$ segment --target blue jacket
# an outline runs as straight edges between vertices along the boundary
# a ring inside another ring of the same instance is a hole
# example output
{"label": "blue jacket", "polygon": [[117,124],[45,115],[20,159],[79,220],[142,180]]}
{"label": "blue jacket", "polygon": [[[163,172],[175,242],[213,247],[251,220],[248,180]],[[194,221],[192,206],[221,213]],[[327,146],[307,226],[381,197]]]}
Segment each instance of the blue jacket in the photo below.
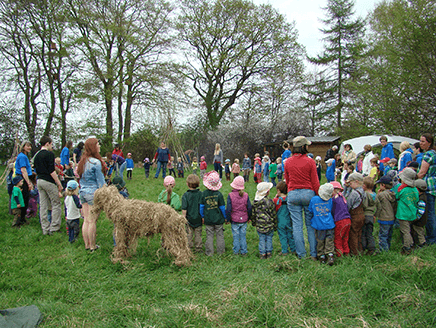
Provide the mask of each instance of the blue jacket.
{"label": "blue jacket", "polygon": [[[380,159],[383,159],[387,157],[391,159],[395,157],[392,143],[387,143],[382,149]],[[384,164],[382,163],[380,163],[380,171],[384,171]]]}
{"label": "blue jacket", "polygon": [[133,159],[129,158],[126,158],[127,165],[126,168],[132,168],[132,169],[134,168],[134,164]]}
{"label": "blue jacket", "polygon": [[84,171],[80,180],[80,193],[89,194],[94,194],[95,191],[100,188],[105,184],[104,174],[102,172],[102,167],[101,163],[98,159],[90,157],[85,164]]}
{"label": "blue jacket", "polygon": [[69,148],[68,147],[64,147],[61,152],[60,156],[61,162],[60,164],[63,165],[69,164],[70,154]]}
{"label": "blue jacket", "polygon": [[330,166],[327,166],[326,175],[327,180],[330,181],[334,181],[335,179],[335,174],[336,162],[334,159],[332,163]]}
{"label": "blue jacket", "polygon": [[334,229],[335,227],[334,219],[332,214],[333,202],[331,198],[328,201],[324,201],[320,196],[314,196],[311,200],[309,206],[309,213],[310,213],[309,217],[311,220],[311,225],[314,229],[319,230],[325,230]]}
{"label": "blue jacket", "polygon": [[413,151],[411,148],[407,148],[409,149],[406,149],[404,154],[401,158],[398,168],[398,171],[402,171],[406,166],[407,168],[407,163],[412,161],[412,157]]}

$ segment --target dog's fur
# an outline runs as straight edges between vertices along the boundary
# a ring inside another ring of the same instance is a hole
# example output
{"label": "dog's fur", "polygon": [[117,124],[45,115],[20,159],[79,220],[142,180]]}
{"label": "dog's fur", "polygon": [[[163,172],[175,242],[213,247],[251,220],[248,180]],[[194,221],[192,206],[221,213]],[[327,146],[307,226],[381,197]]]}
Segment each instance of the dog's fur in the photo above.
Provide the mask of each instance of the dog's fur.
{"label": "dog's fur", "polygon": [[115,225],[115,237],[116,245],[112,254],[112,261],[115,262],[123,261],[136,251],[138,238],[146,236],[151,236],[157,233],[161,233],[162,239],[162,246],[176,257],[174,263],[179,266],[187,266],[191,264],[192,253],[188,245],[186,229],[187,220],[167,204],[149,202],[142,200],[134,200],[126,199],[120,194],[115,186],[104,186],[96,191],[94,195],[94,204],[91,210],[92,219],[96,220],[101,212],[104,211],[106,215]]}

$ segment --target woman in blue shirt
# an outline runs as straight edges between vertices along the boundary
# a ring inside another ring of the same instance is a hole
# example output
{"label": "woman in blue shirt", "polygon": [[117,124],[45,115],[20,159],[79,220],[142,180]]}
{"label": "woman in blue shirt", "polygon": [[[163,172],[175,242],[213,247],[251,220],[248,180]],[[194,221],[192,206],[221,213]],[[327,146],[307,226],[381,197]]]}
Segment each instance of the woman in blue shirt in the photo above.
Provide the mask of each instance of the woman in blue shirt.
{"label": "woman in blue shirt", "polygon": [[29,177],[33,174],[28,156],[32,148],[31,142],[26,140],[22,143],[20,148],[20,152],[17,156],[15,163],[15,176],[21,176],[23,179],[22,193],[24,201],[25,206],[21,208],[21,224],[27,223],[25,219],[30,197],[30,190],[32,190],[34,186],[30,180]]}

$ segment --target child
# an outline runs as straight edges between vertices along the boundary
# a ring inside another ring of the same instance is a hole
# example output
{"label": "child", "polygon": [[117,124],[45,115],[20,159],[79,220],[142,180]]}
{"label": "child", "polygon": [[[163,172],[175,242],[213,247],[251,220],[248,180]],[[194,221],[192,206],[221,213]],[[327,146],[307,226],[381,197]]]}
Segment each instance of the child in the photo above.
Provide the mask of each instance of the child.
{"label": "child", "polygon": [[158,198],[158,202],[167,204],[174,208],[176,211],[180,211],[181,207],[181,204],[179,195],[172,191],[175,185],[175,178],[170,175],[169,175],[165,177],[163,184],[165,188],[159,195]]}
{"label": "child", "polygon": [[189,174],[186,181],[189,190],[183,194],[182,199],[182,215],[186,218],[188,223],[186,227],[189,247],[192,248],[193,246],[193,238],[195,242],[195,252],[202,252],[202,220],[199,209],[201,201],[202,195],[201,191],[198,189],[200,182],[200,180],[198,176],[194,174]]}
{"label": "child", "polygon": [[12,227],[17,228],[18,228],[27,221],[24,220],[26,219],[21,217],[21,208],[25,206],[24,201],[24,200],[21,189],[23,184],[23,178],[18,175],[12,179],[12,183],[14,186],[12,191],[11,200],[11,207],[14,218],[13,220]]}
{"label": "child", "polygon": [[[281,251],[280,255],[285,256],[289,254],[289,249],[291,253],[295,253],[296,250],[295,243],[293,236],[293,231],[292,222],[290,218],[290,214],[287,205],[287,184],[283,181],[279,181],[276,186],[277,190],[277,195],[273,200],[277,214],[278,228],[277,229],[281,246]],[[276,160],[281,160],[281,157]]]}
{"label": "child", "polygon": [[145,177],[148,179],[149,178],[150,168],[150,163],[149,158],[145,158],[144,160],[144,164],[143,165],[145,173]]}
{"label": "child", "polygon": [[356,172],[361,173],[362,173],[363,165],[363,159],[364,157],[362,153],[360,156],[359,154],[358,161],[356,167]]}
{"label": "child", "polygon": [[235,159],[233,164],[232,166],[232,170],[231,170],[233,174],[234,179],[238,176],[239,176],[240,171],[239,160],[240,159]]}
{"label": "child", "polygon": [[197,157],[193,157],[193,159],[191,165],[191,166],[193,170],[193,174],[197,175],[198,166]]}
{"label": "child", "polygon": [[80,210],[82,207],[78,196],[79,190],[79,184],[74,180],[72,180],[67,183],[65,194],[66,196],[64,201],[65,209],[65,216],[67,224],[69,240],[70,243],[74,243],[79,235],[80,229],[80,222],[81,214]]}
{"label": "child", "polygon": [[334,241],[336,252],[337,257],[341,257],[343,255],[348,255],[350,251],[348,243],[349,243],[349,234],[351,226],[351,217],[348,210],[346,200],[342,193],[343,189],[339,182],[333,181],[335,182],[330,182],[334,188],[332,201],[333,200],[332,214],[334,219],[335,225],[335,237]]}
{"label": "child", "polygon": [[367,255],[373,255],[375,252],[375,241],[373,235],[374,220],[375,206],[375,200],[376,194],[372,191],[374,187],[374,180],[370,177],[363,177],[363,190],[365,191],[366,195],[364,203],[364,207],[365,221],[362,231],[362,247],[363,251],[367,251]]}
{"label": "child", "polygon": [[378,159],[379,158],[375,157],[370,160],[370,164],[371,168],[369,176],[370,176],[375,182],[377,178],[378,168]]}
{"label": "child", "polygon": [[225,162],[225,169],[226,181],[230,181],[230,170],[231,172],[230,165],[230,159],[226,159]]}
{"label": "child", "polygon": [[266,182],[262,182],[257,185],[257,190],[253,206],[252,225],[256,227],[259,237],[259,251],[261,259],[266,259],[272,256],[273,247],[272,240],[274,232],[277,228],[277,215],[274,203],[271,199],[267,197],[271,188],[273,187],[272,183]]}
{"label": "child", "polygon": [[249,177],[251,169],[251,161],[248,155],[248,153],[245,153],[242,165],[242,169],[244,173],[244,180],[245,182],[249,182]]}
{"label": "child", "polygon": [[331,158],[326,161],[327,168],[326,172],[326,176],[327,182],[330,182],[335,181],[335,177],[336,163],[335,159]]}
{"label": "child", "polygon": [[411,253],[411,248],[413,244],[413,239],[411,233],[412,221],[416,220],[417,216],[419,196],[418,190],[413,186],[416,179],[416,172],[410,168],[406,168],[398,175],[402,182],[396,193],[396,197],[398,204],[397,206],[396,217],[399,221],[400,229],[403,241],[402,254],[407,255]]}
{"label": "child", "polygon": [[178,159],[177,167],[178,173],[178,177],[180,178],[184,178],[184,162],[183,164],[182,159],[180,156]]}
{"label": "child", "polygon": [[316,162],[317,173],[319,181],[321,181],[321,175],[322,167],[321,160],[322,160],[321,156],[316,156],[315,160]]}
{"label": "child", "polygon": [[205,160],[205,156],[201,156],[200,161],[200,178],[203,179],[205,172],[206,174],[207,168],[207,164]]}
{"label": "child", "polygon": [[264,156],[263,159],[263,164],[262,162],[263,168],[263,182],[269,182],[269,158],[268,156]]}
{"label": "child", "polygon": [[393,227],[395,218],[396,200],[394,192],[390,190],[392,187],[392,183],[391,179],[387,176],[383,176],[375,183],[379,185],[379,189],[377,193],[375,203],[376,209],[375,216],[380,226],[379,229],[379,245],[380,251],[388,251],[390,248],[393,231]]}
{"label": "child", "polygon": [[206,173],[203,179],[203,183],[207,190],[203,191],[200,206],[200,214],[203,219],[203,224],[205,225],[206,235],[205,254],[208,256],[212,256],[214,252],[213,240],[216,234],[216,246],[218,254],[223,254],[225,250],[224,232],[223,225],[226,219],[225,208],[225,204],[223,196],[219,190],[222,186],[218,172],[214,171],[211,171]]}
{"label": "child", "polygon": [[419,196],[417,219],[412,222],[412,234],[414,241],[414,245],[420,248],[426,245],[425,234],[425,226],[427,222],[427,215],[428,217],[427,208],[427,199],[426,195],[427,185],[424,179],[417,179],[415,182],[415,186],[418,190]]}
{"label": "child", "polygon": [[246,256],[247,252],[246,232],[247,228],[247,222],[251,221],[252,207],[248,194],[244,190],[244,178],[238,175],[230,185],[233,189],[231,193],[229,193],[227,200],[226,215],[227,223],[231,223],[233,239],[233,253],[236,255]]}
{"label": "child", "polygon": [[272,184],[273,182],[273,187],[277,186],[276,185],[277,171],[277,165],[275,161],[273,161],[269,166],[269,176],[271,179]]}
{"label": "child", "polygon": [[126,160],[126,164],[127,180],[131,180],[132,178],[132,174],[134,167],[134,163],[132,158],[132,154],[128,152]]}
{"label": "child", "polygon": [[254,172],[254,180],[256,183],[260,183],[261,181],[262,172],[261,169],[262,162],[261,164],[260,154],[258,153],[255,154],[254,163],[255,163],[254,166],[255,171]]}
{"label": "child", "polygon": [[283,167],[282,160],[279,156],[276,160],[277,166],[276,175],[277,173],[277,180],[278,182],[282,181],[283,173]]}
{"label": "child", "polygon": [[332,197],[334,189],[333,185],[329,183],[325,184],[321,185],[318,192],[319,196],[313,196],[309,204],[309,213],[308,218],[311,222],[311,226],[315,229],[315,234],[317,242],[317,251],[321,265],[326,263],[331,266],[334,264],[334,231],[335,225],[332,213],[333,204]]}
{"label": "child", "polygon": [[349,237],[349,244],[350,252],[354,255],[358,255],[362,249],[362,229],[364,225],[365,221],[365,217],[364,212],[363,205],[366,195],[363,189],[363,178],[362,174],[356,172],[351,174],[346,181],[346,186],[349,187],[349,192],[346,198],[347,202],[347,206],[351,217],[351,225]]}
{"label": "child", "polygon": [[174,167],[174,157],[172,156],[171,155],[170,160],[167,165],[169,172],[169,176],[174,175],[174,179],[176,176],[176,175]]}
{"label": "child", "polygon": [[32,174],[29,178],[29,179],[32,183],[34,187],[30,192],[29,201],[27,210],[26,215],[26,219],[34,217],[36,217],[38,213],[39,195],[38,188],[37,190],[37,185],[36,174]]}
{"label": "child", "polygon": [[63,172],[64,170],[64,168],[62,164],[61,166],[61,161],[60,157],[56,157],[58,158],[55,158],[55,169],[59,179],[62,185],[63,189],[65,189],[66,185],[65,177]]}
{"label": "child", "polygon": [[75,180],[75,177],[73,167],[73,162],[66,163],[64,173],[66,183],[67,185],[69,181],[71,181]]}

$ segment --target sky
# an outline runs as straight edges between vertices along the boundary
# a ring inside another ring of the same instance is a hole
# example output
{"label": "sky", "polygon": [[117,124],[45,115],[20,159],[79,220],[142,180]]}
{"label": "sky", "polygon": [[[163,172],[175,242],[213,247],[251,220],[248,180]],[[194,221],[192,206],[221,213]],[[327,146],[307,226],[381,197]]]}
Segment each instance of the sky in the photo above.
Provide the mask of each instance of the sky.
{"label": "sky", "polygon": [[[327,0],[253,0],[253,3],[258,4],[269,4],[276,9],[287,18],[290,22],[295,21],[299,36],[299,43],[305,46],[308,56],[314,56],[321,53],[323,48],[323,43],[322,41],[323,35],[318,29],[324,27],[320,19],[325,17],[325,12],[322,8],[327,6]],[[359,16],[365,18],[369,12],[371,12],[381,0],[355,0],[355,5],[354,7],[357,18]]]}

